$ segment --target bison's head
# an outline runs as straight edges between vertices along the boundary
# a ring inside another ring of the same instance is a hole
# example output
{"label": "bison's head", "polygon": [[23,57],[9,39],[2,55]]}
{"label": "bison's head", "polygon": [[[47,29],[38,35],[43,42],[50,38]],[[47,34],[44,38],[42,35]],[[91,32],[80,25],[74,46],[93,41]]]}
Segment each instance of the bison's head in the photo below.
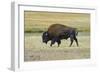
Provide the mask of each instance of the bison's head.
{"label": "bison's head", "polygon": [[46,43],[50,40],[49,36],[49,33],[48,32],[44,32],[42,36],[42,40],[44,44],[45,43],[48,44]]}

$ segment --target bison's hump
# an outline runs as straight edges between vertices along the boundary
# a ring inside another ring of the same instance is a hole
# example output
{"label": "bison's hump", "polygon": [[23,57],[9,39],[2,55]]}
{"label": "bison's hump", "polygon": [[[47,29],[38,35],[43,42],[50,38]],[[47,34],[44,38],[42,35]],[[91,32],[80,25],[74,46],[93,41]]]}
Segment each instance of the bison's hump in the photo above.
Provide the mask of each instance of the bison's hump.
{"label": "bison's hump", "polygon": [[68,31],[66,30],[70,29],[72,28],[61,24],[52,24],[48,29],[48,33],[54,36],[58,36],[65,31]]}

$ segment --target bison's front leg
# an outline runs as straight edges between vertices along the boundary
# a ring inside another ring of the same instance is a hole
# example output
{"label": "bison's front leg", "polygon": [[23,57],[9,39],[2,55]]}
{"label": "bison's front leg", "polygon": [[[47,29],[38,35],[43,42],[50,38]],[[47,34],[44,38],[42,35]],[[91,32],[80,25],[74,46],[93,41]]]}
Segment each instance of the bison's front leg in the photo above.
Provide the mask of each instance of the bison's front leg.
{"label": "bison's front leg", "polygon": [[56,41],[58,44],[58,48],[61,43],[61,40],[57,37],[54,38],[51,40],[51,45],[50,45],[51,47],[54,43],[55,44]]}
{"label": "bison's front leg", "polygon": [[50,47],[51,46],[56,42],[55,38],[54,37],[51,41]]}

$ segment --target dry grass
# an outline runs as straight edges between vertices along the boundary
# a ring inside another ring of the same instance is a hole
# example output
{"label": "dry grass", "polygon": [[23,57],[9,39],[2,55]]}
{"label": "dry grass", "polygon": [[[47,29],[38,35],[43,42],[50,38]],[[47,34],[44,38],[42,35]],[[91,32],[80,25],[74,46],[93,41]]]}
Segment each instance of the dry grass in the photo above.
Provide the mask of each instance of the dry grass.
{"label": "dry grass", "polygon": [[80,36],[78,37],[79,43],[79,47],[77,47],[75,41],[72,46],[73,47],[69,47],[70,42],[69,38],[67,41],[65,40],[60,41],[62,42],[59,48],[57,45],[57,43],[55,43],[51,48],[50,46],[50,42],[47,44],[42,43],[42,41],[41,36],[25,36],[25,61],[33,61],[37,60],[35,61],[48,60],[62,60],[77,59],[85,59],[90,57],[90,43],[89,38],[90,40],[89,36]]}

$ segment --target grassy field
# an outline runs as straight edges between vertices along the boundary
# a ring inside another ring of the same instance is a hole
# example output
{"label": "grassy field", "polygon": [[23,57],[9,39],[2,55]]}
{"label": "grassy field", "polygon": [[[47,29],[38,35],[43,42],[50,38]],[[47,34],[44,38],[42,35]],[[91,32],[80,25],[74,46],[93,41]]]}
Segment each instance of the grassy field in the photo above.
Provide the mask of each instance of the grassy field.
{"label": "grassy field", "polygon": [[[24,30],[25,34],[24,45],[25,45],[24,52],[24,61],[37,61],[54,60],[62,60],[79,59],[85,59],[90,58],[90,16],[89,14],[79,13],[63,13],[47,12],[39,12],[25,11],[24,13],[25,32]],[[69,38],[66,42],[66,40],[62,40],[61,43],[60,47],[57,46],[57,43],[55,43],[51,48],[50,45],[51,42],[49,40],[48,44],[44,44],[42,41],[42,37],[41,37],[43,32],[46,31],[51,24],[55,24],[53,23],[58,23],[68,26],[74,27],[78,29],[79,33],[77,37],[79,42],[79,47],[77,47],[75,41],[72,46],[73,47],[69,47],[70,41],[70,40]]]}
{"label": "grassy field", "polygon": [[79,43],[79,47],[77,47],[75,41],[72,46],[73,47],[69,47],[70,41],[70,39],[66,40],[62,40],[61,42],[62,42],[59,48],[57,45],[57,43],[55,43],[51,48],[50,45],[51,42],[49,40],[48,44],[46,44],[42,43],[42,39],[40,34],[40,37],[38,33],[38,36],[34,36],[34,34],[32,35],[26,34],[25,39],[25,61],[35,61],[50,60],[62,60],[77,59],[85,59],[90,58],[90,43],[89,45],[90,41],[89,42],[90,38],[88,35],[82,35],[78,36]]}

